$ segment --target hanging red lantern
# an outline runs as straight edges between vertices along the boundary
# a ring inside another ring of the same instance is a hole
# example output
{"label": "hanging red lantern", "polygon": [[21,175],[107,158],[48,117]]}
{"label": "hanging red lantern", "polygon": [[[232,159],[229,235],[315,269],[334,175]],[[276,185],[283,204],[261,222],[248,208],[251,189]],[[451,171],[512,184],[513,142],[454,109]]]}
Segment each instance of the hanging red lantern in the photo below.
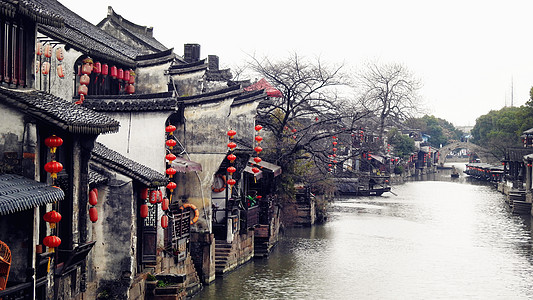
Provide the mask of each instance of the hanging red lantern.
{"label": "hanging red lantern", "polygon": [[334,146],[338,144],[336,143],[338,142],[334,141],[332,143]]}
{"label": "hanging red lantern", "polygon": [[64,70],[63,65],[58,65],[56,68],[57,74],[59,78],[64,78],[65,74],[64,76]]}
{"label": "hanging red lantern", "polygon": [[110,71],[110,75],[111,77],[116,78],[117,76],[117,68],[116,66],[112,66]]}
{"label": "hanging red lantern", "polygon": [[229,130],[227,133],[227,134],[230,138],[231,139],[236,135],[236,131],[234,130]]}
{"label": "hanging red lantern", "polygon": [[165,198],[164,198],[161,205],[162,210],[165,211],[169,209],[169,199]]}
{"label": "hanging red lantern", "polygon": [[264,139],[260,136],[258,134],[255,138],[255,140],[259,143]]}
{"label": "hanging red lantern", "polygon": [[170,190],[171,194],[173,191],[177,186],[177,184],[176,183],[171,181],[171,182],[168,183],[166,187],[166,188]]}
{"label": "hanging red lantern", "polygon": [[45,75],[49,74],[50,68],[50,63],[46,61],[41,64],[41,73]]}
{"label": "hanging red lantern", "polygon": [[98,220],[98,213],[96,208],[95,207],[91,207],[89,210],[89,214],[91,222],[94,223]]}
{"label": "hanging red lantern", "polygon": [[333,140],[334,139],[338,138],[336,136],[332,136]]}
{"label": "hanging red lantern", "polygon": [[233,154],[229,154],[227,157],[228,160],[232,163],[236,160],[236,156]]}
{"label": "hanging red lantern", "polygon": [[165,158],[170,162],[174,161],[177,157],[172,153],[170,153],[166,155]]}
{"label": "hanging red lantern", "polygon": [[337,150],[337,148],[332,148],[332,149],[335,153]]}
{"label": "hanging red lantern", "polygon": [[109,68],[108,64],[103,64],[102,67],[101,74],[104,75],[108,75],[109,73]]}
{"label": "hanging red lantern", "polygon": [[156,204],[158,201],[159,194],[156,190],[152,190],[150,193],[149,203],[150,202],[152,204]]}
{"label": "hanging red lantern", "polygon": [[297,132],[297,129],[293,129],[291,130],[293,133]]}
{"label": "hanging red lantern", "polygon": [[259,146],[256,146],[254,149],[255,153],[256,151],[258,155],[263,149]]}
{"label": "hanging red lantern", "polygon": [[64,58],[63,48],[62,47],[58,47],[55,52],[56,54],[56,58],[58,61],[62,61]]}
{"label": "hanging red lantern", "polygon": [[58,147],[59,147],[63,144],[63,140],[59,137],[55,135],[53,135],[45,139],[45,145],[50,148],[50,153],[55,153],[57,148]]}
{"label": "hanging red lantern", "polygon": [[94,73],[99,74],[102,72],[102,64],[100,62],[96,62],[95,64],[94,62],[93,71]]}
{"label": "hanging red lantern", "polygon": [[50,236],[46,236],[43,240],[43,244],[49,248],[49,252],[54,252],[54,248],[56,248],[61,244],[61,240],[59,237],[52,235]]}
{"label": "hanging red lantern", "polygon": [[168,226],[168,216],[164,215],[161,218],[161,227],[163,228],[167,228]]}
{"label": "hanging red lantern", "polygon": [[140,197],[141,199],[146,200],[148,197],[148,188],[144,188],[141,190]]}
{"label": "hanging red lantern", "polygon": [[127,82],[129,82],[130,78],[130,71],[126,70],[125,72],[124,70],[124,75],[123,80]]}
{"label": "hanging red lantern", "polygon": [[236,172],[236,168],[232,166],[231,166],[227,168],[227,172],[231,175],[235,172]]}
{"label": "hanging red lantern", "polygon": [[236,184],[236,180],[232,178],[231,178],[227,180],[227,184],[231,186],[235,185]]}
{"label": "hanging red lantern", "polygon": [[263,160],[259,157],[254,157],[254,161],[257,163],[259,163]]}
{"label": "hanging red lantern", "polygon": [[332,164],[328,164],[328,167],[332,167]]}
{"label": "hanging red lantern", "polygon": [[256,174],[260,172],[260,169],[256,167],[253,167],[252,170],[252,172]]}
{"label": "hanging red lantern", "polygon": [[141,218],[145,218],[149,215],[148,214],[149,209],[147,204],[142,204],[140,208],[140,216]]}
{"label": "hanging red lantern", "polygon": [[169,178],[172,178],[175,173],[176,175],[177,170],[171,167],[166,170],[166,174],[169,175]]}
{"label": "hanging red lantern", "polygon": [[89,75],[85,74],[84,74],[80,77],[80,81],[79,81],[81,85],[88,85],[90,83],[90,79]]}
{"label": "hanging red lantern", "polygon": [[166,126],[165,130],[168,134],[169,132],[169,136],[170,134],[171,136],[176,129],[176,126],[172,125],[167,125],[169,126]]}
{"label": "hanging red lantern", "polygon": [[56,223],[60,222],[62,218],[61,214],[54,210],[48,212],[43,216],[43,220],[49,223],[50,223],[50,228],[54,228],[56,227]]}
{"label": "hanging red lantern", "polygon": [[255,128],[256,131],[260,131],[263,127],[260,125],[256,125]]}
{"label": "hanging red lantern", "polygon": [[125,88],[125,92],[128,94],[130,94],[130,95],[135,93],[135,86],[131,84],[127,84]]}
{"label": "hanging red lantern", "polygon": [[38,43],[37,41],[35,51],[36,55],[40,56],[41,54],[42,56],[42,45],[39,41]]}
{"label": "hanging red lantern", "polygon": [[291,137],[294,139],[298,138],[294,135]]}
{"label": "hanging red lantern", "polygon": [[170,148],[168,149],[172,149],[175,145],[176,147],[177,142],[175,140],[171,139],[170,139],[166,141],[166,145]]}
{"label": "hanging red lantern", "polygon": [[46,58],[50,58],[52,55],[52,49],[50,44],[46,44],[44,48],[44,55]]}
{"label": "hanging red lantern", "polygon": [[97,193],[93,190],[96,190],[94,189],[89,192],[89,204],[93,206],[97,205],[98,201],[97,197]]}
{"label": "hanging red lantern", "polygon": [[234,150],[237,146],[237,144],[233,142],[229,142],[227,145],[230,150]]}
{"label": "hanging red lantern", "polygon": [[51,178],[55,179],[56,177],[57,179],[57,173],[61,172],[63,168],[62,164],[54,160],[52,161],[51,161],[46,164],[45,164],[44,168],[46,172],[51,173]]}
{"label": "hanging red lantern", "polygon": [[117,75],[117,79],[122,80],[124,77],[124,70],[120,68],[121,69],[118,69]]}
{"label": "hanging red lantern", "polygon": [[83,64],[81,68],[81,73],[83,74],[87,74],[87,75],[92,73],[93,67],[93,61],[90,57],[86,58],[82,61]]}
{"label": "hanging red lantern", "polygon": [[128,82],[130,84],[134,84],[135,82],[135,77],[136,75],[134,71],[132,70],[129,71],[130,75]]}

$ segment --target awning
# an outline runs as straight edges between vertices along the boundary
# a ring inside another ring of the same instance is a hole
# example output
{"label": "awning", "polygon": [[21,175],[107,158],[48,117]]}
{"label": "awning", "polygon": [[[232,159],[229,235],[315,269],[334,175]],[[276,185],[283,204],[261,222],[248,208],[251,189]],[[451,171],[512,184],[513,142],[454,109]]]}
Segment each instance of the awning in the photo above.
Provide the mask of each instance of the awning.
{"label": "awning", "polygon": [[61,200],[65,197],[64,193],[61,189],[17,175],[11,174],[2,174],[0,177],[0,215],[5,215],[21,211],[26,210],[46,204]]}
{"label": "awning", "polygon": [[268,96],[271,97],[278,97],[278,98],[282,97],[282,93],[277,89],[272,86],[269,82],[267,82],[265,78],[262,78],[262,79],[255,83],[249,86],[244,88],[245,91],[251,91],[264,89]]}
{"label": "awning", "polygon": [[250,158],[249,161],[250,164],[254,164],[258,166],[261,170],[264,170],[265,169],[273,173],[274,177],[275,177],[281,174],[283,172],[282,171],[281,167],[272,163],[267,162],[263,160],[261,162],[257,163],[252,159],[254,158]]}
{"label": "awning", "polygon": [[247,165],[244,170],[244,172],[250,173],[251,174],[257,179],[261,179],[263,176],[263,172],[261,171],[257,173],[255,173],[252,171],[252,167]]}
{"label": "awning", "polygon": [[177,157],[172,163],[172,167],[178,171],[184,173],[194,171],[202,171],[202,167],[200,163],[195,162],[181,157]]}
{"label": "awning", "polygon": [[385,160],[384,158],[378,155],[369,154],[370,157],[378,161],[383,164],[384,164]]}

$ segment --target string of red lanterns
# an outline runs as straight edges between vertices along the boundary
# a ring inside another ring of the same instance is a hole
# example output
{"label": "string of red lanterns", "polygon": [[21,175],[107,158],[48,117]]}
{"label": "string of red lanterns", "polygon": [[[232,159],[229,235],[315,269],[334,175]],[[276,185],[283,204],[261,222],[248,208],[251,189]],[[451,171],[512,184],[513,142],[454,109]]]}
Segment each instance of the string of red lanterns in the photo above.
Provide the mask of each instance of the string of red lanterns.
{"label": "string of red lanterns", "polygon": [[[254,157],[254,161],[257,164],[263,160],[259,157],[260,152],[264,151],[263,150],[261,146],[260,148],[260,144],[263,139],[263,137],[259,135],[259,132],[264,128],[260,125],[256,125],[254,129],[256,130],[254,141],[255,139],[256,147],[255,145],[254,150],[256,153],[256,157]],[[254,181],[256,184],[257,180],[255,174],[259,173],[260,169],[254,166],[253,168],[252,166],[252,171],[254,174]]]}
{"label": "string of red lanterns", "polygon": [[98,190],[95,188],[93,188],[89,193],[89,203],[91,206],[89,209],[89,216],[92,223],[95,223],[98,219],[98,214],[97,210],[95,206],[97,205],[98,201]]}
{"label": "string of red lanterns", "polygon": [[[237,145],[236,143],[232,141],[237,132],[234,130],[228,130],[227,134],[230,140],[227,145],[229,149],[230,153],[227,157],[228,161],[229,160],[230,164],[234,163],[237,157],[232,152],[236,149]],[[230,187],[229,192],[230,197],[231,197],[231,193],[232,187],[236,184],[236,180],[234,179],[233,178],[233,173],[236,172],[236,168],[232,165],[231,165],[227,168],[228,178],[226,182],[229,186]]]}
{"label": "string of red lanterns", "polygon": [[[168,148],[169,148],[168,152],[165,156],[165,158],[168,162],[169,168],[165,171],[169,178],[169,182],[166,187],[167,191],[167,197],[163,197],[161,192],[160,197],[158,203],[161,203],[161,207],[164,213],[161,219],[161,227],[165,229],[168,227],[168,216],[167,214],[171,203],[174,190],[177,188],[177,184],[172,180],[173,176],[177,173],[176,169],[172,168],[172,162],[178,157],[169,151],[178,143],[174,138],[174,133],[177,129],[176,126],[170,124],[165,127],[165,131],[168,135],[168,139],[165,143]],[[126,89],[135,87],[133,85],[135,77],[135,73],[131,70],[125,74],[124,80],[129,84],[126,87]]]}
{"label": "string of red lanterns", "polygon": [[[45,171],[51,174],[52,182],[54,182],[57,177],[57,173],[61,172],[63,168],[62,164],[56,161],[55,160],[56,152],[57,148],[63,144],[63,140],[59,137],[55,135],[53,135],[47,138],[46,138],[44,142],[46,146],[50,148],[50,153],[52,161],[46,163],[44,167]],[[49,223],[51,231],[51,235],[47,236],[43,239],[43,244],[49,248],[49,252],[55,252],[55,248],[57,248],[61,243],[61,239],[56,236],[57,232],[56,225],[61,219],[62,217],[60,213],[54,210],[48,212],[43,216],[43,220]]]}

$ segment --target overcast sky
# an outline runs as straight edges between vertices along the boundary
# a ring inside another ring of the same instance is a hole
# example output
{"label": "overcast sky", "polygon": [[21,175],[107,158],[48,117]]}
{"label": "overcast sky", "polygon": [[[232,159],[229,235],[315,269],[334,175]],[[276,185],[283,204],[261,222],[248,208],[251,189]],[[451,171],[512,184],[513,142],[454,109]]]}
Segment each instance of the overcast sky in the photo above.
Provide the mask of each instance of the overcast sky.
{"label": "overcast sky", "polygon": [[60,0],[60,2],[94,25],[106,17],[108,6],[112,6],[116,13],[139,25],[153,27],[155,38],[182,56],[184,43],[197,43],[201,45],[201,58],[211,54],[219,55],[222,68],[242,64],[249,54],[283,59],[293,52],[312,58],[318,56],[330,63],[344,63],[356,69],[368,61],[403,63],[423,83],[421,94],[429,113],[452,122],[455,126],[474,125],[477,117],[507,105],[521,106],[529,99],[529,89],[533,86],[533,28],[532,15],[533,2],[529,0],[486,1],[460,0],[437,1],[419,0],[330,0],[326,1],[274,0],[263,1],[233,0],[148,1],[144,2],[117,0]]}

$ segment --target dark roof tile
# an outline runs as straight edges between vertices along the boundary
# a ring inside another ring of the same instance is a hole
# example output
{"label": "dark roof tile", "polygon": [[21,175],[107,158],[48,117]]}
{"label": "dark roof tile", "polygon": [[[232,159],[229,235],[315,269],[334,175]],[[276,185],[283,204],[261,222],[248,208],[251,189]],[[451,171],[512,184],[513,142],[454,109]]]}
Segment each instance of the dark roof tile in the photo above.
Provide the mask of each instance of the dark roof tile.
{"label": "dark roof tile", "polygon": [[119,128],[119,122],[109,117],[102,114],[83,107],[42,91],[30,90],[13,90],[0,87],[0,103],[4,103],[21,110],[30,115],[36,118],[55,125],[71,133],[92,134],[97,134],[117,132]]}
{"label": "dark roof tile", "polygon": [[96,111],[107,111],[105,112],[114,111],[170,111],[175,110],[178,106],[176,99],[173,95],[173,92],[162,92],[164,93],[144,94],[121,95],[113,96],[108,95],[102,96],[88,96],[84,101],[82,105]]}

